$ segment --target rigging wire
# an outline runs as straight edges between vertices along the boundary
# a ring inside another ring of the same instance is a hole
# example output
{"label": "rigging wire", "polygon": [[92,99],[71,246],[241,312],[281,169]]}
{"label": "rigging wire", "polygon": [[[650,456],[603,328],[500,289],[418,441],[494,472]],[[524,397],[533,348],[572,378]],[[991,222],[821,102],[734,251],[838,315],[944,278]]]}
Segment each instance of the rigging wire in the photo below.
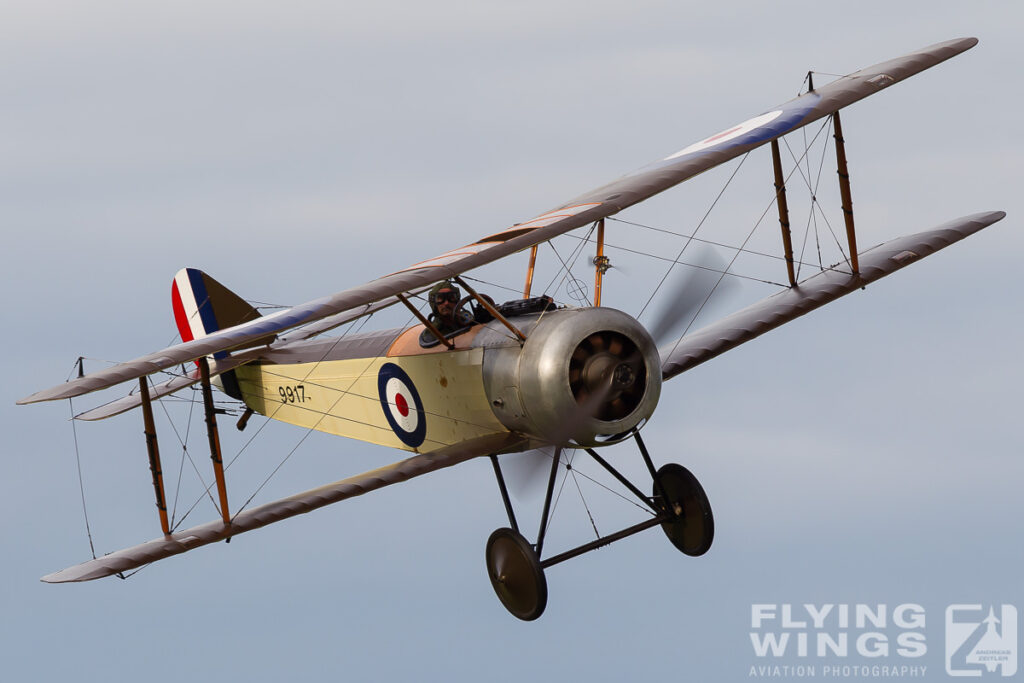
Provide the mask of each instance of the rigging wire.
{"label": "rigging wire", "polygon": [[[317,415],[327,416],[368,427],[379,429],[387,433],[391,433],[390,428],[374,424],[353,418],[335,415],[296,403],[289,406],[295,409],[307,411]],[[345,395],[378,403],[380,399],[378,395],[367,395],[351,390],[343,390],[324,384],[320,384],[314,381],[304,381],[303,384],[333,392],[339,392]],[[476,423],[465,419],[454,418],[446,414],[424,409],[422,414],[443,420],[455,422],[488,431],[493,430],[493,425]],[[288,375],[273,372],[264,368],[262,374],[292,380],[293,378]],[[442,445],[447,445],[442,442],[430,441]]]}
{"label": "rigging wire", "polygon": [[175,525],[176,510],[179,498],[181,484],[184,464],[187,451],[187,443],[190,433],[194,408],[197,402],[191,398],[189,401],[189,412],[187,422],[186,432],[182,455],[180,462],[173,505],[172,510],[170,526],[174,529]]}
{"label": "rigging wire", "polygon": [[[267,418],[241,448],[224,467],[225,473],[235,463],[242,454],[253,442],[271,421],[280,409],[284,407],[283,403],[277,405],[272,413],[266,416]],[[349,329],[345,330],[313,365],[301,381],[304,383],[308,382],[308,379],[324,360],[336,347],[343,340],[354,330],[352,325]],[[355,326],[355,334],[359,333],[372,316],[373,317],[373,313],[360,319],[359,325]],[[271,474],[271,477],[284,464],[283,460]],[[301,444],[301,440],[287,457],[286,455],[285,461],[289,458],[294,451]],[[245,502],[245,506],[254,498],[259,489]],[[243,505],[232,517],[236,516],[244,509]],[[261,488],[271,479],[269,478],[259,487]],[[194,508],[195,504],[189,510],[190,513]],[[301,439],[304,441],[308,434]],[[210,487],[207,487],[208,494]],[[311,432],[315,427],[310,429]]]}
{"label": "rigging wire", "polygon": [[[464,274],[460,276],[463,280],[467,280],[510,292],[516,294],[517,298],[521,297],[523,289],[522,287],[512,287],[476,277],[472,277]],[[554,303],[557,305],[562,306],[566,305],[566,302],[553,298]],[[569,235],[577,239],[581,239],[576,235]]]}
{"label": "rigging wire", "polygon": [[[371,358],[361,372],[353,378],[346,390],[341,391],[339,396],[330,407],[315,424],[308,428],[306,432],[281,462],[259,486],[240,508],[232,515],[232,519],[242,512],[305,441],[348,393],[352,386],[363,377],[376,360],[376,358]],[[340,337],[313,366],[302,381],[305,382],[340,342],[345,337]],[[398,339],[415,318],[415,316],[410,316],[406,323],[396,334],[394,340]],[[359,329],[372,317],[372,314],[364,319]],[[284,406],[283,402],[278,409]]]}
{"label": "rigging wire", "polygon": [[[551,506],[545,531],[551,528],[554,518],[555,512],[558,508],[558,503],[561,497],[565,485],[568,479],[571,468],[571,463],[575,453],[567,455],[567,463],[562,463],[559,457],[559,464],[566,468],[565,474],[563,476],[560,486]],[[556,452],[559,449],[552,449]],[[554,457],[554,454],[548,457]]]}
{"label": "rigging wire", "polygon": [[586,511],[595,534],[595,538],[599,538],[601,537],[596,525],[594,518],[588,506],[584,495],[575,474],[575,470],[569,466],[566,467],[572,475],[573,481],[580,496],[580,498]]}
{"label": "rigging wire", "polygon": [[[260,426],[257,430],[223,468],[226,473],[230,468],[253,442],[284,405],[283,403],[276,406],[275,409]],[[350,327],[331,345],[320,359],[313,364],[313,366],[302,381],[307,381],[309,376],[316,370],[323,361],[352,330]],[[206,486],[205,491],[192,505],[178,523],[179,527],[202,500],[204,494],[212,497],[210,491],[213,485]],[[357,334],[371,317],[374,314],[371,314],[361,319],[356,331]],[[271,474],[271,477],[284,464],[283,460]],[[259,489],[250,498],[245,504],[246,506],[254,498]],[[285,461],[290,458],[295,449],[293,448],[292,452],[285,458]],[[260,487],[261,488],[269,481],[269,477]],[[236,516],[244,507],[242,507],[232,517]],[[308,434],[302,438],[303,442]]]}
{"label": "rigging wire", "polygon": [[[71,417],[71,423],[73,438],[79,484],[82,507],[87,535],[93,559],[97,559],[89,521],[86,502],[86,498],[84,490],[84,480],[81,465],[80,450],[75,421],[75,414],[71,397],[68,398]],[[69,381],[72,375],[76,374],[76,369],[79,377],[84,376],[83,364],[84,358],[79,356],[74,363],[71,370],[66,377],[65,382]]]}
{"label": "rigging wire", "polygon": [[75,423],[73,406],[71,397],[69,400],[69,406],[71,414],[71,421],[75,452],[83,514],[90,548],[93,559],[97,559],[88,516],[84,488],[84,483],[81,465],[80,456],[79,445]]}
{"label": "rigging wire", "polygon": [[[652,515],[654,514],[649,508],[638,504],[634,499],[626,496],[596,479],[588,475],[582,470],[576,469],[572,470],[591,483],[620,498],[624,501]],[[554,457],[553,454],[546,453],[540,449],[536,449],[537,451],[550,459]],[[569,450],[574,452],[579,449],[573,448],[562,449]]]}
{"label": "rigging wire", "polygon": [[[777,286],[783,288],[788,288],[788,285],[778,282],[732,272],[725,272],[717,269],[702,265],[689,263],[682,261],[675,260],[671,258],[634,249],[615,245],[605,242],[605,248],[610,248],[651,258],[653,259],[686,266],[715,273],[724,274],[737,278]],[[573,238],[583,240],[584,238],[572,235],[568,235]],[[736,250],[745,253],[755,253],[748,250]]]}
{"label": "rigging wire", "polygon": [[[607,220],[662,233],[690,239],[700,243],[715,246],[733,251],[739,251],[743,253],[772,259],[785,262],[786,257],[752,249],[744,249],[731,245],[707,239],[699,238],[694,235],[673,231],[615,217],[608,217]],[[672,260],[667,257],[637,251],[634,253],[663,260]],[[607,243],[604,245],[628,251],[630,250],[620,246],[616,247]],[[707,267],[694,264],[682,264],[706,269]],[[740,277],[744,277],[737,274],[731,274]]]}
{"label": "rigging wire", "polygon": [[[826,213],[817,198],[817,194],[821,181],[825,159],[827,155],[827,145],[823,146],[818,169],[813,187],[809,176],[805,176],[787,140],[782,138],[792,159],[796,162],[795,166],[798,170],[811,198],[811,211],[818,209],[814,219],[817,234],[817,215],[820,214],[844,260],[847,264],[852,266],[843,246],[831,224]],[[819,267],[824,271],[824,266],[822,262],[819,245]],[[825,122],[825,127],[832,119],[831,115]],[[806,150],[805,157],[809,157],[810,150]]]}
{"label": "rigging wire", "polygon": [[[557,250],[552,240],[548,240],[549,245],[555,253],[562,265],[564,271],[557,271],[548,286],[543,290],[545,294],[550,290],[552,285],[557,278],[562,275],[561,279],[553,292],[557,293],[564,283],[566,279],[572,275],[572,270],[575,266],[586,242],[593,233],[596,228],[596,222],[590,226],[586,237],[570,252],[569,260],[571,265],[566,263]],[[583,301],[590,305],[590,300],[586,291],[581,291]],[[573,276],[574,281],[578,279]]]}
{"label": "rigging wire", "polygon": [[[823,268],[823,262],[821,254],[821,247],[816,214],[814,211],[814,206],[816,199],[813,192],[811,194],[811,205],[809,210],[814,227],[815,244],[817,251],[819,268]],[[807,165],[807,176],[810,177],[810,171],[809,146],[807,142],[807,131],[805,126],[801,130],[804,144],[805,152],[801,160],[796,163],[796,168],[800,167],[801,162],[805,161]],[[802,168],[800,172],[803,177]]]}
{"label": "rigging wire", "polygon": [[[202,485],[205,487],[206,493],[213,504],[218,514],[221,514],[219,506],[212,496],[210,490],[213,484],[207,485],[187,448],[186,444],[181,438],[177,428],[170,416],[165,404],[158,399],[157,402],[161,407],[171,427],[183,450],[183,454],[187,457]],[[145,380],[149,381],[148,376]]]}
{"label": "rigging wire", "polygon": [[546,529],[550,529],[560,499],[566,483],[571,475],[595,533],[596,537],[600,539],[600,535],[597,529],[593,517],[584,497],[578,481],[576,475],[577,470],[572,467],[572,463],[575,457],[577,451],[574,449],[568,449],[572,452],[567,456],[567,460],[563,465],[566,471],[556,496],[552,504],[548,519]]}
{"label": "rigging wire", "polygon": [[813,75],[821,75],[830,76],[838,78],[846,78],[851,74],[839,74],[813,70],[809,70],[803,79],[798,90],[797,96],[804,94],[803,90],[803,86],[809,83]]}
{"label": "rigging wire", "polygon": [[[675,351],[679,344],[686,335],[720,284],[739,256],[741,251],[737,251],[701,304],[692,316],[683,333],[676,341],[668,355],[670,357]],[[777,196],[773,196],[763,212],[741,245],[744,248],[777,200]],[[813,145],[827,124],[827,120],[818,130],[810,144]],[[810,145],[803,152],[803,157],[807,156],[810,150]],[[795,169],[784,179],[785,183],[792,175]]]}
{"label": "rigging wire", "polygon": [[[747,152],[741,159],[723,187],[709,207],[693,232],[694,237],[704,224],[711,212],[718,203],[749,156],[751,152]],[[636,317],[639,318],[646,310],[687,248],[693,242],[693,237],[690,237],[684,244],[650,296]]]}

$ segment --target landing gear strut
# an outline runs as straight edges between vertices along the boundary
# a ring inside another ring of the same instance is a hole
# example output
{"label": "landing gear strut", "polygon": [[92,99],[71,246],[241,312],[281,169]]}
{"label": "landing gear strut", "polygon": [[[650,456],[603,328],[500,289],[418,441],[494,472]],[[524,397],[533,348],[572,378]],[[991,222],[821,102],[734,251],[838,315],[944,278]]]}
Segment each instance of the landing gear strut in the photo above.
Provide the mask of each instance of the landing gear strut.
{"label": "landing gear strut", "polygon": [[486,560],[489,577],[496,594],[508,611],[519,619],[529,621],[539,618],[547,605],[547,586],[544,569],[660,524],[673,546],[689,556],[700,556],[708,551],[713,542],[714,528],[712,511],[705,492],[694,475],[681,465],[670,463],[656,470],[638,431],[634,430],[633,436],[652,477],[653,496],[647,496],[591,448],[583,449],[637,497],[654,514],[650,519],[543,560],[541,555],[562,448],[556,448],[549,477],[536,544],[530,544],[520,532],[497,456],[490,456],[511,527],[500,528],[491,534],[486,546]]}

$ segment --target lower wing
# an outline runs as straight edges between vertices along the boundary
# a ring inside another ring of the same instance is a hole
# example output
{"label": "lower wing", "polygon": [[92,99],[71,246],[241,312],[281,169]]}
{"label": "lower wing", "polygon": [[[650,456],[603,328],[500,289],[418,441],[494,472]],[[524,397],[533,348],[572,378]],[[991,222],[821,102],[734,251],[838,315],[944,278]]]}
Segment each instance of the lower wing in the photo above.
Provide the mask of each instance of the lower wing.
{"label": "lower wing", "polygon": [[44,576],[41,580],[48,583],[82,582],[117,574],[212,543],[337,502],[457,464],[476,457],[514,450],[523,445],[526,440],[508,433],[484,436],[411,457],[402,461],[238,513],[227,526],[220,520],[181,531]]}
{"label": "lower wing", "polygon": [[1005,218],[1005,211],[974,214],[951,221],[931,230],[891,240],[867,250],[859,255],[860,274],[831,270],[826,270],[798,284],[684,337],[660,349],[663,378],[669,379],[702,363],[845,295],[859,289]]}

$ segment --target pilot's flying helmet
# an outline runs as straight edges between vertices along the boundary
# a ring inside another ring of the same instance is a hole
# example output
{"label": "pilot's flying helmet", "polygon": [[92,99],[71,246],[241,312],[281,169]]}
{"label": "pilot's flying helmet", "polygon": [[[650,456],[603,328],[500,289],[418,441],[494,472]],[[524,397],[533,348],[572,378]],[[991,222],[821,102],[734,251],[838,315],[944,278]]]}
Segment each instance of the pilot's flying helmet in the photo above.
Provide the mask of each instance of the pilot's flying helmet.
{"label": "pilot's flying helmet", "polygon": [[437,304],[440,298],[444,298],[456,303],[461,299],[461,290],[449,280],[443,280],[435,285],[429,292],[428,299],[431,309],[437,311]]}

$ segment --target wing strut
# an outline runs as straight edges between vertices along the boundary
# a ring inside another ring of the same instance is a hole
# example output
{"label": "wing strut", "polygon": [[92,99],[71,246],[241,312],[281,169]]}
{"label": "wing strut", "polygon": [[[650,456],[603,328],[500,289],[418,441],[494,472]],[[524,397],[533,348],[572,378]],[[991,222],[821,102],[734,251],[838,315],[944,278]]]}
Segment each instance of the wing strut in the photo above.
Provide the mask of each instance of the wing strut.
{"label": "wing strut", "polygon": [[425,316],[414,306],[410,303],[406,297],[399,293],[395,295],[397,299],[411,311],[414,315],[434,336],[438,340],[450,350],[454,349],[454,343],[443,333],[439,329],[429,318]]}
{"label": "wing strut", "polygon": [[502,323],[506,327],[518,338],[521,343],[526,341],[526,336],[513,324],[505,317],[486,299],[481,296],[460,277],[456,276],[453,279],[461,286],[466,289],[487,312]]}
{"label": "wing strut", "polygon": [[216,420],[216,413],[213,401],[210,379],[210,371],[206,356],[198,358],[200,371],[202,391],[209,444],[219,498],[222,518],[226,527],[231,524],[222,457]]}
{"label": "wing strut", "polygon": [[773,165],[775,180],[776,197],[779,214],[779,219],[782,235],[788,278],[791,286],[796,286],[794,267],[794,261],[789,218],[788,205],[786,197],[785,179],[783,174],[779,147],[777,139],[773,139],[770,144],[773,158]]}
{"label": "wing strut", "polygon": [[841,194],[842,204],[850,251],[850,261],[854,275],[858,276],[860,272],[859,267],[850,188],[850,183],[846,157],[844,139],[842,133],[839,111],[838,110],[833,114],[834,130],[834,136],[835,140],[839,181]]}
{"label": "wing strut", "polygon": [[604,255],[604,243],[605,219],[601,218],[598,222],[597,229],[597,248],[596,255],[593,260],[595,268],[595,285],[594,306],[598,308],[601,304],[602,284],[603,275],[610,267],[610,262],[608,257]]}
{"label": "wing strut", "polygon": [[139,377],[141,402],[144,421],[144,431],[156,498],[156,503],[159,513],[161,525],[164,536],[170,535],[160,458],[154,420],[148,386],[148,376]]}
{"label": "wing strut", "polygon": [[527,271],[526,279],[524,288],[523,299],[527,299],[530,298],[532,284],[538,249],[538,245],[534,244],[531,248],[529,263]]}

